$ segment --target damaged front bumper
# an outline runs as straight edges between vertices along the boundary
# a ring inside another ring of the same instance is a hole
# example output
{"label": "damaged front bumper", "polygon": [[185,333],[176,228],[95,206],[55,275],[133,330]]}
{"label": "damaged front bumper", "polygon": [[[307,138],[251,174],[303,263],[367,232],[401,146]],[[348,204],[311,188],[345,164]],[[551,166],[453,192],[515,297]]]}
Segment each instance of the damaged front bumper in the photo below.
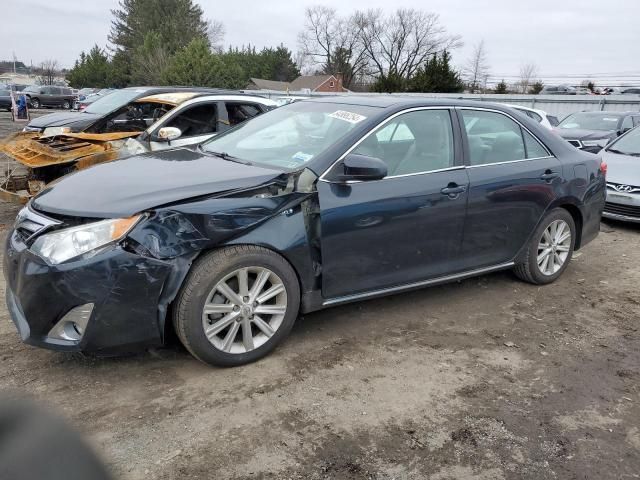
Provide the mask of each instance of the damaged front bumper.
{"label": "damaged front bumper", "polygon": [[167,300],[163,299],[164,289],[174,273],[177,260],[165,261],[146,257],[127,251],[121,245],[115,245],[90,257],[54,266],[48,264],[30,251],[19,232],[12,230],[6,238],[4,262],[7,304],[12,319],[25,343],[55,350],[90,352],[107,355],[135,351],[145,347],[162,344]]}

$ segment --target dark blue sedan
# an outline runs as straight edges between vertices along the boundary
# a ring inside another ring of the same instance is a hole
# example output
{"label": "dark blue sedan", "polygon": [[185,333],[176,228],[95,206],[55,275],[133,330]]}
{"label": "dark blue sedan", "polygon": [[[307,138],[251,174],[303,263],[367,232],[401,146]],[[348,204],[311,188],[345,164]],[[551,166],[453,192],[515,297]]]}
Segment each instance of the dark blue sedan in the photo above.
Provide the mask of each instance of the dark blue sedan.
{"label": "dark blue sedan", "polygon": [[[573,252],[597,237],[605,198],[605,165],[598,156],[581,152],[528,117],[502,105],[414,98],[345,96],[294,103],[259,116],[192,149],[177,148],[102,164],[76,173],[47,188],[24,208],[7,238],[4,269],[7,280],[7,300],[12,317],[25,343],[48,348],[110,354],[163,343],[172,325],[184,345],[200,360],[215,365],[241,365],[264,356],[286,337],[300,313],[511,268],[521,280],[541,285],[555,281],[568,266]],[[166,142],[180,134],[177,127],[163,133]]]}

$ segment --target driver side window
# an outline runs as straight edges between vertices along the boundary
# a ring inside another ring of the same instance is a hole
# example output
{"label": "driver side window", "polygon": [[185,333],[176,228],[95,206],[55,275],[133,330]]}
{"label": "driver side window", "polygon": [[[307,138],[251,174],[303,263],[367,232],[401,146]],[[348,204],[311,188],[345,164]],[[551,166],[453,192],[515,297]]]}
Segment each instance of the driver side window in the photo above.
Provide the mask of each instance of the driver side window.
{"label": "driver side window", "polygon": [[420,173],[443,169],[454,166],[453,132],[450,114],[448,110],[434,110],[430,109],[410,112],[399,115],[380,127],[371,134],[352,152],[361,155],[376,157],[382,160],[387,164],[388,176],[394,176]]}

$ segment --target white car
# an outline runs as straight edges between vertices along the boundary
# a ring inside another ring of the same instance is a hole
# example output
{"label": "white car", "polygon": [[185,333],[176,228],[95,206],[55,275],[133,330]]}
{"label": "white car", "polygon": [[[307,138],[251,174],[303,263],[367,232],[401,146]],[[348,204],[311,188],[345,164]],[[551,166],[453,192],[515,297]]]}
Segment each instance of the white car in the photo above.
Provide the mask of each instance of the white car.
{"label": "white car", "polygon": [[199,96],[182,103],[163,116],[138,137],[127,139],[124,145],[127,156],[151,151],[156,151],[171,148],[198,144],[251,118],[279,106],[275,101],[256,95],[226,94],[216,94]]}
{"label": "white car", "polygon": [[520,105],[504,104],[510,107],[520,111],[535,120],[547,129],[551,130],[560,123],[556,116],[551,115],[546,112],[542,110],[527,107]]}

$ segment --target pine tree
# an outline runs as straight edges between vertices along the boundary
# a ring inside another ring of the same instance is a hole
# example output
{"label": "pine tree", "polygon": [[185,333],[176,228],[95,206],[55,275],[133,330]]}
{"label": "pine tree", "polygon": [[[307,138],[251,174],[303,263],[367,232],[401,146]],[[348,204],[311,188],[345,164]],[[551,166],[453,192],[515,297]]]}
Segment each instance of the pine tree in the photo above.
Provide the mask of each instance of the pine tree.
{"label": "pine tree", "polygon": [[461,79],[459,73],[452,68],[450,64],[450,54],[445,50],[440,57],[436,53],[428,60],[424,66],[420,67],[409,83],[408,90],[412,92],[451,93],[462,92],[464,88],[464,84]]}
{"label": "pine tree", "polygon": [[190,44],[175,54],[163,75],[163,83],[171,85],[194,86],[200,86],[222,88],[239,88],[243,86],[244,80],[244,73],[241,67],[236,64],[224,61],[222,56],[214,54],[210,51],[208,42],[202,38],[195,38]]}
{"label": "pine tree", "polygon": [[495,90],[493,91],[497,94],[507,94],[508,92],[508,87],[504,79],[502,79],[496,86]]}

